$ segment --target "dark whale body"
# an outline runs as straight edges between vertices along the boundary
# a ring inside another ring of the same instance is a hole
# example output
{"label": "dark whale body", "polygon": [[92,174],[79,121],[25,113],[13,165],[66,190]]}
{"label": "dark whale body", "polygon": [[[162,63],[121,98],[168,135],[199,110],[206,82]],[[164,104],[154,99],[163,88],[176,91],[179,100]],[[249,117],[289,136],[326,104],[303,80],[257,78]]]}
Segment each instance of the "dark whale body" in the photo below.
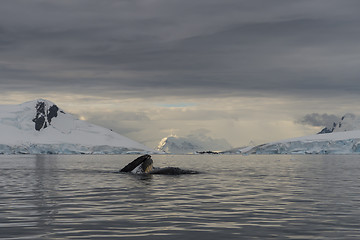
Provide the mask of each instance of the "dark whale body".
{"label": "dark whale body", "polygon": [[164,167],[166,168],[161,168],[155,169],[149,173],[152,174],[157,174],[172,175],[189,174],[198,174],[199,172],[191,170],[187,170],[181,169],[177,167]]}
{"label": "dark whale body", "polygon": [[191,170],[186,170],[175,167],[155,168],[153,166],[153,160],[152,160],[150,155],[146,154],[146,155],[141,156],[136,159],[130,163],[120,170],[120,172],[126,173],[143,174],[157,174],[170,175],[191,174],[195,174],[199,173],[199,172]]}

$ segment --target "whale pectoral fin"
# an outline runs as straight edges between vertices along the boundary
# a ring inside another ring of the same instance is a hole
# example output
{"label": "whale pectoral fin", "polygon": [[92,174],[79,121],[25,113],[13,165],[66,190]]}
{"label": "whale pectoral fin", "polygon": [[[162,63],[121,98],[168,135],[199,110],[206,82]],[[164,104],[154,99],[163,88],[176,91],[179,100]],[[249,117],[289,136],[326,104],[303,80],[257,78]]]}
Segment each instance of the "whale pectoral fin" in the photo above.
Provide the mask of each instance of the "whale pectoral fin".
{"label": "whale pectoral fin", "polygon": [[152,160],[150,155],[146,154],[146,155],[141,156],[136,159],[130,163],[120,170],[120,172],[131,172],[137,167],[145,162],[147,162],[147,166],[145,167],[148,167],[150,160],[151,162],[151,167],[152,165]]}

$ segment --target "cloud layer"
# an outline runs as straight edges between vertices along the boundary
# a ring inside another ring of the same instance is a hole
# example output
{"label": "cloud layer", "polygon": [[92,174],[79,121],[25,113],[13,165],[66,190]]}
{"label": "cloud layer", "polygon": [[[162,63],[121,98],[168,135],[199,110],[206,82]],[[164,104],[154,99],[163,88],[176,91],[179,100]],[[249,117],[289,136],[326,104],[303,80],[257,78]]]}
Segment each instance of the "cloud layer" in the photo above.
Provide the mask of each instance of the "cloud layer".
{"label": "cloud layer", "polygon": [[333,123],[338,123],[341,119],[341,117],[331,114],[325,114],[311,113],[313,114],[308,114],[303,117],[299,122],[303,124],[306,124],[311,126],[320,127],[332,127],[333,125]]}
{"label": "cloud layer", "polygon": [[[199,0],[195,1],[185,0],[61,0],[2,0],[0,11],[0,103],[19,103],[41,97],[48,98],[69,111],[82,116],[90,121],[113,129],[150,146],[154,146],[173,129],[180,136],[186,136],[201,128],[209,130],[208,136],[215,139],[226,138],[233,146],[246,144],[252,140],[258,143],[317,132],[314,127],[331,120],[334,116],[349,112],[360,113],[358,105],[360,85],[360,60],[359,1],[355,0],[271,0]],[[328,115],[309,115],[301,120],[308,125],[295,124],[294,120],[309,113],[328,112]]]}
{"label": "cloud layer", "polygon": [[231,94],[238,95],[249,91],[270,93],[301,94],[356,93],[360,87],[358,66],[360,61],[358,44],[360,37],[358,26],[360,17],[356,10],[360,5],[359,1],[309,0],[292,1],[276,0],[272,1],[260,0],[242,1],[230,0],[220,1],[210,0],[188,1],[146,0],[120,1],[114,0],[98,1],[92,0],[62,1],[48,0],[24,1],[3,0],[0,12],[0,62],[2,91],[22,90],[41,91],[79,92],[105,95],[129,92],[138,96],[162,95],[167,96]]}

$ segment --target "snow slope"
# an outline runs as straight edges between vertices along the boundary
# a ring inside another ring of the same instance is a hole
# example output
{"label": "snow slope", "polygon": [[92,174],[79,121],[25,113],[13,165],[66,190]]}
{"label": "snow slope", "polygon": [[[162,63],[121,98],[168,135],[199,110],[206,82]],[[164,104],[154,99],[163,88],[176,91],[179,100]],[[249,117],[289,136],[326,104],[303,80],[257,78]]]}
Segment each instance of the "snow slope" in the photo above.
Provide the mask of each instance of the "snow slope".
{"label": "snow slope", "polygon": [[307,136],[290,139],[259,145],[241,152],[247,154],[360,154],[360,130],[355,130],[353,131],[337,132]]}
{"label": "snow slope", "polygon": [[20,153],[33,154],[119,154],[133,152],[151,152],[154,151],[141,144],[125,137],[110,130],[75,118],[70,114],[66,113],[52,102],[42,99],[28,102],[18,105],[0,105],[0,154],[16,154]]}
{"label": "snow slope", "polygon": [[201,134],[202,135],[190,135],[186,137],[180,137],[173,135],[163,138],[160,142],[157,148],[158,151],[163,151],[167,153],[178,154],[187,154],[205,151],[219,151],[231,148],[231,146],[226,140],[222,139],[214,139],[205,135]]}
{"label": "snow slope", "polygon": [[353,114],[347,113],[340,119],[336,122],[333,122],[331,126],[327,126],[320,131],[319,134],[337,132],[342,132],[349,131],[360,130],[360,120],[358,117]]}

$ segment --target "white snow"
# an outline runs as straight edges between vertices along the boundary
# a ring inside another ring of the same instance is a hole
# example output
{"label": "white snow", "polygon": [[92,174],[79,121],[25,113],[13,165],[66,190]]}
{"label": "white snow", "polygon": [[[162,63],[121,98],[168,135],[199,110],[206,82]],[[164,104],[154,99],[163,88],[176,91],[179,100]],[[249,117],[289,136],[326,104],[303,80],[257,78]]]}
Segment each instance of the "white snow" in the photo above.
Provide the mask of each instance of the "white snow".
{"label": "white snow", "polygon": [[355,131],[336,132],[324,134],[320,134],[308,136],[289,139],[279,141],[256,146],[240,153],[249,154],[360,154],[360,130],[353,130]]}
{"label": "white snow", "polygon": [[360,119],[354,115],[352,114],[346,114],[342,117],[341,121],[339,121],[334,128],[334,132],[342,132],[347,131],[360,130]]}
{"label": "white snow", "polygon": [[74,118],[74,116],[65,112],[59,108],[57,116],[51,119],[51,123],[46,120],[47,126],[39,131],[35,130],[35,123],[33,120],[36,116],[36,104],[39,102],[45,102],[45,112],[55,103],[42,99],[28,102],[18,105],[0,105],[0,153],[5,154],[15,154],[19,153],[38,154],[48,153],[57,154],[115,154],[141,152],[155,152],[141,144],[112,131],[108,129]]}
{"label": "white snow", "polygon": [[180,154],[190,154],[203,151],[220,151],[231,148],[231,146],[226,140],[222,139],[214,139],[203,134],[198,134],[196,135],[189,135],[185,137],[179,137],[175,135],[171,135],[162,139],[158,145],[157,150],[167,152],[165,153]]}

